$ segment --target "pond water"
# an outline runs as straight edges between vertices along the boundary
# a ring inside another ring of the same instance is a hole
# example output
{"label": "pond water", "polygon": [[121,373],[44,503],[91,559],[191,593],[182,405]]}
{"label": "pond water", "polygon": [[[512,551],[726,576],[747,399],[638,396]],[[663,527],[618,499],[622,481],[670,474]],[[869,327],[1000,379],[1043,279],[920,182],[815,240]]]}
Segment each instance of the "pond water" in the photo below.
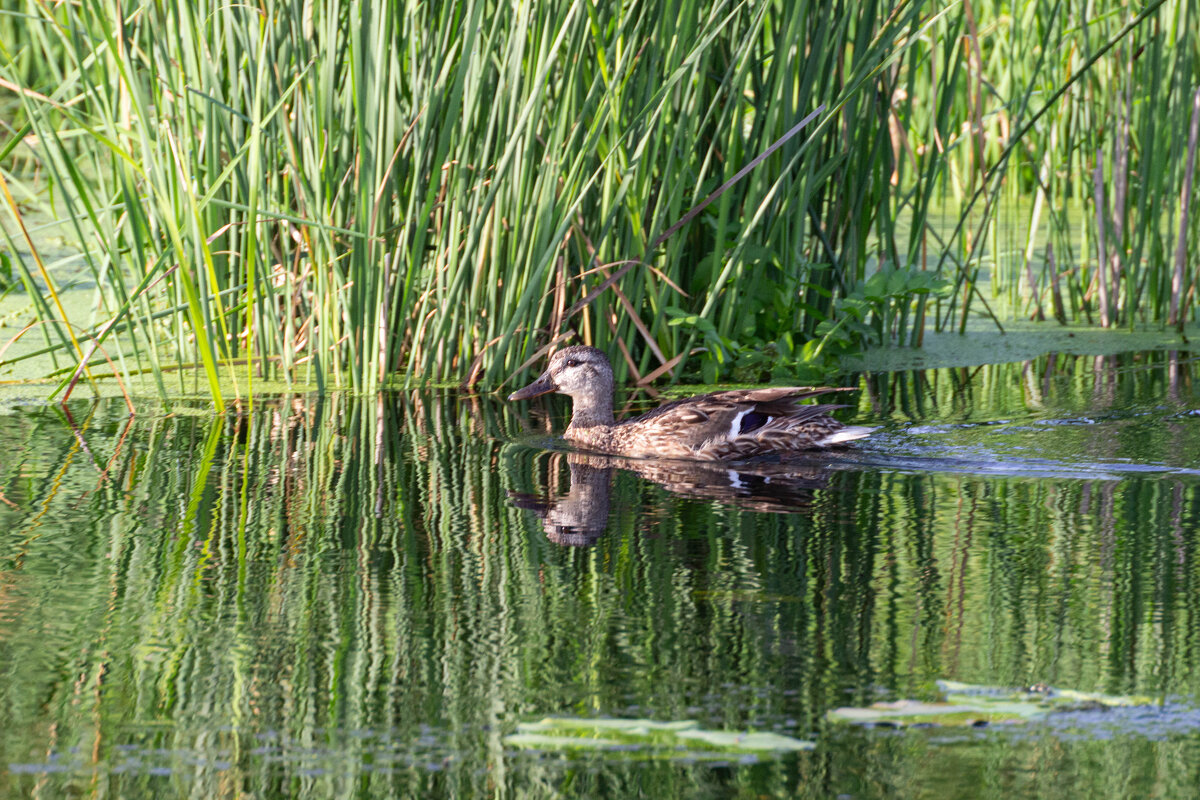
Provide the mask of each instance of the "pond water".
{"label": "pond water", "polygon": [[[1182,352],[1058,357],[968,369],[869,374],[847,419],[881,429],[859,447],[792,466],[706,469],[575,457],[549,431],[564,427],[567,400],[508,405],[497,398],[407,392],[372,398],[279,397],[219,418],[199,406],[127,418],[121,401],[73,402],[68,409],[14,402],[0,410],[0,796],[195,797],[937,797],[1186,796],[1200,776],[1200,560],[1200,361]],[[885,700],[937,698],[939,679],[1013,688],[1036,684],[1116,695],[1144,695],[1164,705],[984,728],[848,726],[828,719],[830,709]],[[705,731],[767,732],[815,743],[815,749],[740,751],[676,742],[664,747],[522,747],[510,735],[545,716],[691,722]]]}

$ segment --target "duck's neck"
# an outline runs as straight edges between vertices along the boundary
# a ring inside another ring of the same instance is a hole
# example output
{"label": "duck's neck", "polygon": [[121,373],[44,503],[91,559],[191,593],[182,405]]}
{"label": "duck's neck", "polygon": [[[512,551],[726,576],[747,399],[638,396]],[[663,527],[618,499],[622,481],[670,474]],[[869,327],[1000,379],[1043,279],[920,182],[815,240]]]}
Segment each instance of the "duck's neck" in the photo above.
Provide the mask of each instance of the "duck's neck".
{"label": "duck's neck", "polygon": [[570,428],[575,429],[589,428],[601,426],[611,426],[615,423],[612,408],[612,399],[610,393],[597,393],[572,397],[573,410]]}

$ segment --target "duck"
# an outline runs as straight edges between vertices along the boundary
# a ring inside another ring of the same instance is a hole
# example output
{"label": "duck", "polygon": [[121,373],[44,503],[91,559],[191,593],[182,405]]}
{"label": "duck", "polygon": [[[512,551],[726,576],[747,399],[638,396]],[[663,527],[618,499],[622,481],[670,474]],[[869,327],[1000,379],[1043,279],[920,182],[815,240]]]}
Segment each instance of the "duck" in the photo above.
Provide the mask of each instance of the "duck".
{"label": "duck", "polygon": [[572,418],[563,436],[571,444],[585,451],[638,458],[714,461],[739,461],[771,456],[779,457],[837,447],[868,436],[874,428],[845,425],[830,414],[842,405],[802,405],[798,401],[823,394],[849,390],[854,387],[770,387],[716,392],[669,402],[641,416],[617,422],[613,414],[614,375],[606,353],[594,347],[580,345],[563,348],[552,355],[547,368],[535,381],[509,395],[510,402],[556,392],[572,398]]}

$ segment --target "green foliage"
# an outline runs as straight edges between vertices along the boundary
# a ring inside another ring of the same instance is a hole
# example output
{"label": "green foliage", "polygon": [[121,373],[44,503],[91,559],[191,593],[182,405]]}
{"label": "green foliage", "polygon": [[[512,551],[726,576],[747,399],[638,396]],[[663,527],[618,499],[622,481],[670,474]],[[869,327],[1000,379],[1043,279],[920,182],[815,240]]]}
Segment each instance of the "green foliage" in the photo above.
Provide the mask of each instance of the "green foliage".
{"label": "green foliage", "polygon": [[913,269],[881,269],[863,281],[859,281],[850,292],[835,302],[836,321],[826,320],[817,327],[818,338],[807,343],[805,355],[808,360],[817,361],[823,352],[828,355],[858,351],[867,346],[896,342],[907,327],[906,323],[911,314],[919,313],[919,301],[931,298],[946,298],[952,290],[952,283],[931,272]]}
{"label": "green foliage", "polygon": [[[1069,242],[1068,203],[1088,201],[1091,152],[1109,153],[1123,189],[1110,199],[1113,319],[1162,318],[1174,292],[1162,264],[1173,247],[1191,88],[1197,83],[1193,0],[1155,1],[1130,19],[1112,7],[972,5],[972,25],[963,6],[899,2],[832,7],[816,0],[656,4],[442,2],[194,4],[21,1],[0,19],[0,98],[8,124],[0,133],[0,162],[22,199],[4,206],[11,218],[41,198],[85,256],[95,292],[87,319],[69,320],[84,345],[98,341],[127,372],[151,371],[164,397],[189,366],[199,366],[216,403],[254,390],[234,376],[248,359],[264,378],[371,390],[387,382],[461,381],[493,388],[534,366],[548,345],[575,340],[630,354],[617,365],[619,380],[696,375],[711,380],[825,370],[831,350],[891,337],[916,344],[926,326],[960,329],[971,312],[990,312],[983,277],[1018,305],[1061,293],[1066,314],[1091,314],[1096,309],[1094,247]],[[1037,190],[1048,194],[1029,229],[1050,228],[1059,267],[1053,271],[994,233],[995,204]],[[953,281],[955,292],[884,302],[854,295],[877,263]],[[822,103],[828,110],[653,253],[647,244]],[[951,236],[935,220],[948,200],[964,210]],[[79,360],[69,336],[58,335],[46,347]],[[593,298],[596,288],[627,260],[639,261]],[[47,321],[53,303],[33,304]]]}

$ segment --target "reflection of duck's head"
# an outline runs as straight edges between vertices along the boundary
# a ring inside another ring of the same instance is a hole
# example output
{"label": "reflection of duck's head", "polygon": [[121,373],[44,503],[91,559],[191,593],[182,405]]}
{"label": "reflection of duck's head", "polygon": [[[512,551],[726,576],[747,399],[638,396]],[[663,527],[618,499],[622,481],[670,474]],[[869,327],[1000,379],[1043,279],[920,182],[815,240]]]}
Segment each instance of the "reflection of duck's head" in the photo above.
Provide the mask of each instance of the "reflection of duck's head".
{"label": "reflection of duck's head", "polygon": [[612,411],[613,373],[605,353],[593,347],[573,346],[554,353],[545,372],[534,382],[510,395],[509,400],[521,400],[552,392],[570,395],[573,402],[572,420],[563,437],[588,450],[632,457],[732,461],[767,455],[789,454],[840,445],[869,435],[871,428],[845,425],[830,415],[837,405],[800,405],[799,400],[845,389],[820,387],[777,387],[719,392],[670,402],[638,418],[615,424]]}
{"label": "reflection of duck's head", "polygon": [[510,501],[518,507],[533,510],[540,518],[548,539],[557,544],[571,546],[591,546],[606,532],[610,508],[611,483],[612,469],[592,466],[585,462],[570,459],[570,489],[567,495],[551,499],[544,499],[535,495],[509,493]]}

